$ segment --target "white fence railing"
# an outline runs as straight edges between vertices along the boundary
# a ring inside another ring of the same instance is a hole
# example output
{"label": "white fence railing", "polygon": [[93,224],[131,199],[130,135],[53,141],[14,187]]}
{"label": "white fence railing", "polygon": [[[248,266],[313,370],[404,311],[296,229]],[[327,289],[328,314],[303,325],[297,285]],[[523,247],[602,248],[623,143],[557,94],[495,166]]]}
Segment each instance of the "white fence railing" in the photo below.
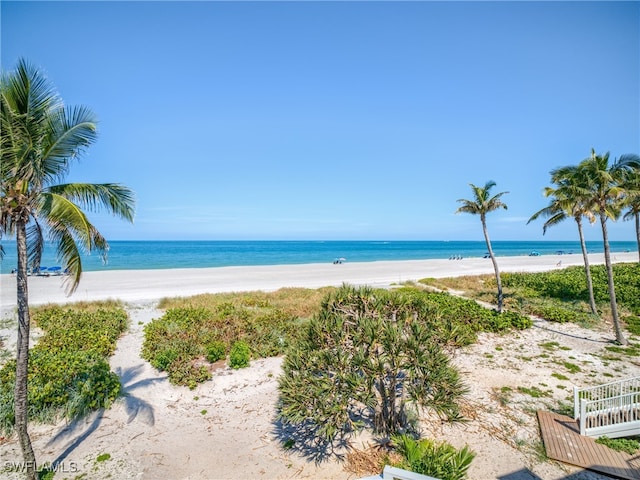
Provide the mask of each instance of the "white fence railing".
{"label": "white fence railing", "polygon": [[605,435],[615,438],[640,434],[640,377],[635,377],[602,385],[580,389],[574,387],[574,418],[579,419],[580,434],[595,437]]}

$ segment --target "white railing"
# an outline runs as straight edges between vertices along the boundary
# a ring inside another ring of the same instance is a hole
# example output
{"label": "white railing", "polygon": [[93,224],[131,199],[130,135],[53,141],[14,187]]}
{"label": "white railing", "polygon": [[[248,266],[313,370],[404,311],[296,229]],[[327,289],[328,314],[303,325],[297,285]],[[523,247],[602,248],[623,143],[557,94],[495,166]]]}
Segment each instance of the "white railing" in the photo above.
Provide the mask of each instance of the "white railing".
{"label": "white railing", "polygon": [[595,437],[605,435],[615,438],[640,434],[640,377],[635,377],[602,385],[580,389],[574,387],[574,418],[579,420],[580,434]]}

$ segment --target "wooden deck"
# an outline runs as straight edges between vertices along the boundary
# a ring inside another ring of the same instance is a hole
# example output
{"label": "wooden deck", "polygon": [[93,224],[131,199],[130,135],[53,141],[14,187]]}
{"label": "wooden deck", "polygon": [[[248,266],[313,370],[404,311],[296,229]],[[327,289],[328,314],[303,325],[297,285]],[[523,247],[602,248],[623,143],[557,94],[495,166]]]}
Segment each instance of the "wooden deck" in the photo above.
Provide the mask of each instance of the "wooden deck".
{"label": "wooden deck", "polygon": [[577,421],[569,417],[540,410],[537,413],[544,445],[549,458],[574,465],[619,478],[631,480],[640,480],[640,454],[630,455],[624,452],[617,452],[603,445],[597,444],[593,438],[580,435]]}

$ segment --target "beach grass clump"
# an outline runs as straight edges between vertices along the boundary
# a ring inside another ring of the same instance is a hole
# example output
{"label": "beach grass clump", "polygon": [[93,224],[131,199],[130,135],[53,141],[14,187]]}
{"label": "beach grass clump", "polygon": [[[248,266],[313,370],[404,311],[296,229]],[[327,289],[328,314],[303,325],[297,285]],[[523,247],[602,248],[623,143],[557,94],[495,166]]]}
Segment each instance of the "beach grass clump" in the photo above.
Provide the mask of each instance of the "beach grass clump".
{"label": "beach grass clump", "polygon": [[234,308],[256,311],[266,311],[277,309],[285,312],[293,317],[302,318],[310,318],[318,309],[322,298],[334,287],[326,287],[318,289],[294,288],[283,288],[273,292],[256,291],[209,294],[204,294],[188,297],[164,298],[159,304],[159,308],[167,310],[174,308],[203,308],[209,310],[229,308],[233,311]]}
{"label": "beach grass clump", "polygon": [[[28,381],[29,418],[40,422],[53,421],[61,417],[75,418],[100,408],[107,408],[120,394],[121,386],[118,376],[110,370],[108,358],[115,350],[117,338],[127,329],[128,318],[124,309],[113,304],[97,303],[91,306],[69,307],[51,306],[33,310],[33,320],[45,333],[30,351]],[[8,433],[13,430],[14,418],[12,395],[15,383],[15,360],[11,360],[0,369],[0,429]]]}

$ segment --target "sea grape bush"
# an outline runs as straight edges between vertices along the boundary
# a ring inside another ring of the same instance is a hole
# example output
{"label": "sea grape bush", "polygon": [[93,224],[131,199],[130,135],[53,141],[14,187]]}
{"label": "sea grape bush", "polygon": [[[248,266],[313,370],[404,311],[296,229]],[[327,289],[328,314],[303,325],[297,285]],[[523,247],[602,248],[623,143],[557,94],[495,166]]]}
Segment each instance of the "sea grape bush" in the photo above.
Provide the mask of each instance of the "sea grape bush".
{"label": "sea grape bush", "polygon": [[[107,358],[115,349],[117,339],[127,327],[127,313],[119,307],[102,308],[79,311],[71,307],[48,307],[34,311],[33,319],[45,332],[30,352],[28,380],[29,418],[44,421],[52,421],[59,417],[74,418],[100,408],[107,408],[120,395],[121,385],[118,376],[110,370]],[[0,371],[0,428],[6,432],[12,431],[14,422],[13,411],[13,401],[3,401],[12,397],[15,380],[15,359],[6,363]]]}

